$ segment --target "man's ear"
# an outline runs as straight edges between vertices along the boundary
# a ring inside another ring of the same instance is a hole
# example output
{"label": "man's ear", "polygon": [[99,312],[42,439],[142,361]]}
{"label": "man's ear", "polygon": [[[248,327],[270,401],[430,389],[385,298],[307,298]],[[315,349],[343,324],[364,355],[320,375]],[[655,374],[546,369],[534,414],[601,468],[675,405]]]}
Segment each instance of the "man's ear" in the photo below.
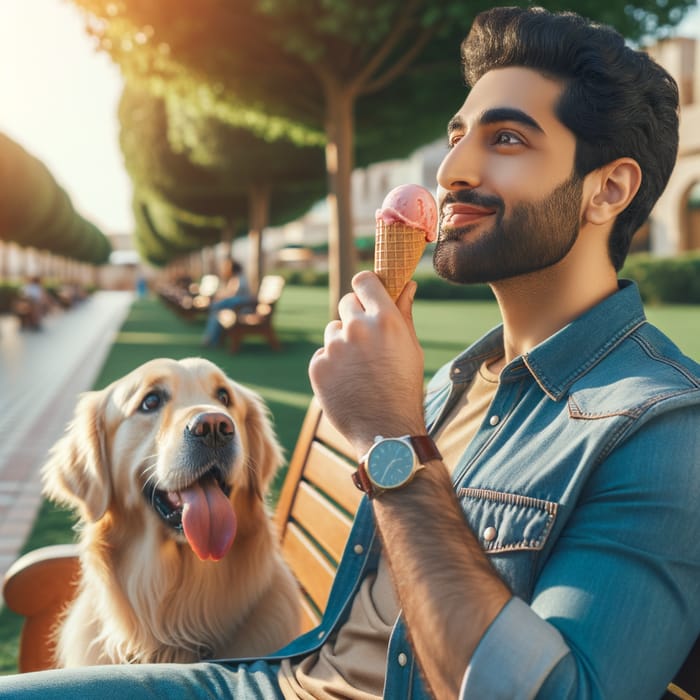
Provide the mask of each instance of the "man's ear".
{"label": "man's ear", "polygon": [[642,173],[639,164],[633,159],[625,157],[611,162],[589,174],[591,189],[583,211],[583,217],[586,222],[597,225],[604,225],[615,219],[630,203],[637,193],[642,181]]}

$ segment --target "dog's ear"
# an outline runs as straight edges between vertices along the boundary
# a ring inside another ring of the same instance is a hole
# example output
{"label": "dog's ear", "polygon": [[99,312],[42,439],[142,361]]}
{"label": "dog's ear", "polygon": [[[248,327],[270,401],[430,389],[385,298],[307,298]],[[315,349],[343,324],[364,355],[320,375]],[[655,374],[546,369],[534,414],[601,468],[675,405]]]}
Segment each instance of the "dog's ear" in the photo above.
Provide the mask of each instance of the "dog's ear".
{"label": "dog's ear", "polygon": [[271,415],[269,409],[260,396],[248,389],[243,389],[239,386],[235,391],[239,396],[243,396],[246,403],[246,409],[245,428],[247,436],[247,472],[250,477],[250,490],[262,500],[270,481],[277,470],[283,464],[283,454],[272,425]]}
{"label": "dog's ear", "polygon": [[105,442],[105,418],[106,392],[86,392],[80,398],[73,418],[64,435],[51,449],[48,460],[42,469],[43,493],[52,501],[78,509],[82,518],[93,522],[97,521],[105,514],[111,499],[111,487],[110,470]]}

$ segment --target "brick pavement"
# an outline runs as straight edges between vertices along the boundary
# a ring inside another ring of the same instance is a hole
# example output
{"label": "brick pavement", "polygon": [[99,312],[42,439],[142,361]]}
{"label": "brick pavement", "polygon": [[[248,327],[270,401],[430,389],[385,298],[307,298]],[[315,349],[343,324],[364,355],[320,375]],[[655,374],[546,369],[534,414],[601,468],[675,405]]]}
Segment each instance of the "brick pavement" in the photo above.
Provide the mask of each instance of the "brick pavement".
{"label": "brick pavement", "polygon": [[15,318],[0,315],[0,579],[14,560],[31,530],[41,499],[40,469],[50,448],[62,433],[73,412],[78,394],[91,388],[130,306],[133,296],[130,292],[96,292],[83,303],[66,312],[57,312],[48,316],[41,331],[20,331]]}

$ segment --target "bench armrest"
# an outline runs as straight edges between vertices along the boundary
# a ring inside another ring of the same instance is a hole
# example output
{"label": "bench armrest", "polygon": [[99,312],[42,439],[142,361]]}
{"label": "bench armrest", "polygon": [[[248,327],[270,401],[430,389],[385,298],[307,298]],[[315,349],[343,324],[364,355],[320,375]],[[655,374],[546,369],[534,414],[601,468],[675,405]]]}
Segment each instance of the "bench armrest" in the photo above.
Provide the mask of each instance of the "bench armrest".
{"label": "bench armrest", "polygon": [[75,596],[80,576],[80,567],[77,545],[50,545],[27,553],[14,562],[6,574],[3,583],[3,598],[10,609],[26,618],[21,634],[18,666],[20,672],[36,671],[54,667],[52,632],[61,611]]}

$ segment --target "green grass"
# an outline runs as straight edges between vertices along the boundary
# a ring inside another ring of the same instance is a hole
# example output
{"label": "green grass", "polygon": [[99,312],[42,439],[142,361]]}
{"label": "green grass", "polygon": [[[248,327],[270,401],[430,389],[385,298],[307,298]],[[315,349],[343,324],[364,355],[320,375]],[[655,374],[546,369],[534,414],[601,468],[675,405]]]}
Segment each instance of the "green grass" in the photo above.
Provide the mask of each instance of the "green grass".
{"label": "green grass", "polygon": [[[289,286],[285,291],[276,314],[276,327],[283,346],[283,352],[275,353],[263,342],[252,339],[243,345],[239,353],[231,355],[225,349],[203,350],[199,347],[204,322],[189,322],[176,317],[155,298],[135,302],[96,380],[94,388],[101,388],[149,359],[165,356],[176,358],[204,355],[218,364],[233,378],[258,391],[270,406],[279,438],[289,457],[294,446],[311,394],[307,368],[310,357],[322,342],[323,330],[328,320],[328,298],[324,288]],[[418,335],[424,348],[426,378],[484,332],[499,322],[498,310],[494,302],[417,300],[414,315]],[[649,318],[674,339],[685,352],[696,359],[700,359],[700,310],[693,306],[669,306],[648,308]],[[71,541],[73,519],[66,511],[44,504],[23,551],[27,551],[43,545]],[[6,608],[0,614],[0,674],[16,671],[16,649],[21,620]],[[283,477],[281,472],[273,489],[275,494]]]}

